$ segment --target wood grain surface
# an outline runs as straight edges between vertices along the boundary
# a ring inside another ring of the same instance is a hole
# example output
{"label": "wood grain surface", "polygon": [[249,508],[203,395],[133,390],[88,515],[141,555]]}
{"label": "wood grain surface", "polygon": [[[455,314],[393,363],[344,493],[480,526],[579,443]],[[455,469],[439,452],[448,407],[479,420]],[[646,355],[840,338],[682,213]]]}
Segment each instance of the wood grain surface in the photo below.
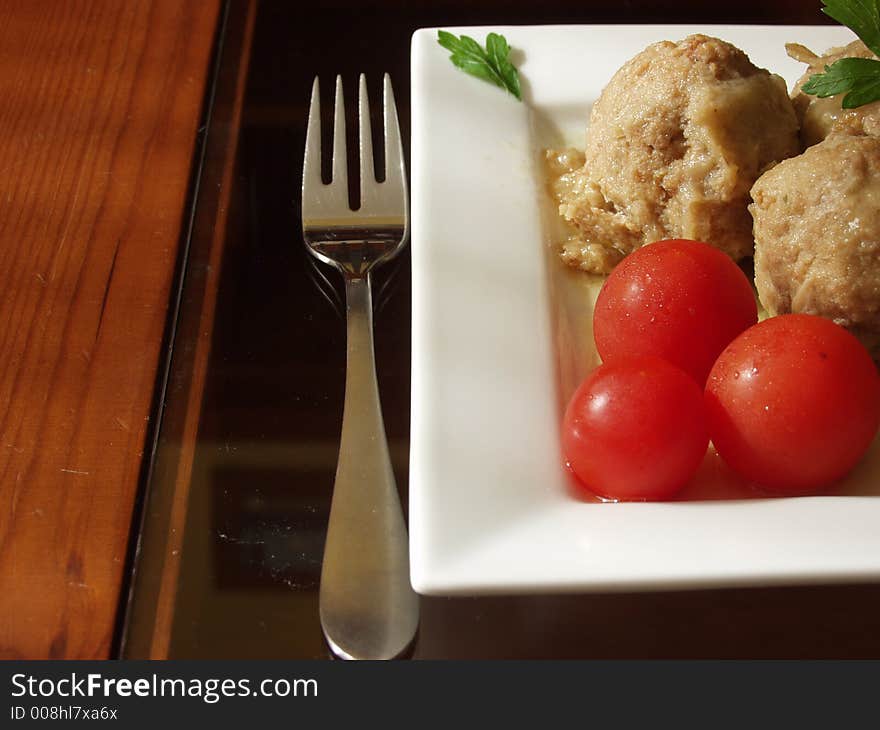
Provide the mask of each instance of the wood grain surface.
{"label": "wood grain surface", "polygon": [[0,271],[0,657],[102,658],[109,653],[124,563],[195,140],[219,8],[219,0],[82,0],[6,0],[0,4]]}

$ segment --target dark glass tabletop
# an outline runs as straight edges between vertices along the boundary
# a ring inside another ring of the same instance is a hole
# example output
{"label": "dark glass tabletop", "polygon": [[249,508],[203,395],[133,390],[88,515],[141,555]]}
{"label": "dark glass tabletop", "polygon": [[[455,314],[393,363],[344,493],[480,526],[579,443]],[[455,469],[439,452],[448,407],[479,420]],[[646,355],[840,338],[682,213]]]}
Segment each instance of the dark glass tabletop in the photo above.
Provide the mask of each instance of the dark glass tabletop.
{"label": "dark glass tabletop", "polygon": [[[329,656],[320,630],[317,601],[322,549],[337,456],[344,384],[345,336],[341,280],[335,271],[315,265],[302,244],[297,205],[306,117],[311,80],[319,74],[326,92],[338,72],[346,82],[351,110],[358,72],[365,72],[375,99],[383,71],[392,73],[405,139],[409,131],[409,46],[412,30],[421,26],[628,22],[822,23],[818,1],[712,3],[689,1],[558,2],[325,2],[309,4],[263,1],[256,10],[249,72],[244,76],[241,57],[246,56],[247,3],[231,1],[221,47],[208,145],[194,197],[195,211],[180,305],[168,343],[173,346],[161,422],[143,504],[141,540],[123,649],[124,656],[185,658],[317,658]],[[880,656],[880,585],[584,595],[421,599],[422,621],[414,653],[416,658],[839,657]],[[374,283],[377,369],[392,458],[404,505],[407,491],[410,366],[410,261],[407,252],[377,273]],[[235,127],[234,84],[246,83],[239,136],[223,140]],[[227,153],[237,146],[233,167],[210,144]]]}

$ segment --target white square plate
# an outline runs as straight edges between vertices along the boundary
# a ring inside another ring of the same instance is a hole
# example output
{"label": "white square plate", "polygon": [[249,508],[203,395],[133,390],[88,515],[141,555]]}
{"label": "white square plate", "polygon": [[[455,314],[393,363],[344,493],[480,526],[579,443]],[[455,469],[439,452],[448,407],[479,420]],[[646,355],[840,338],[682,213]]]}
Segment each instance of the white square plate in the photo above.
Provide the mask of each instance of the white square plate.
{"label": "white square plate", "polygon": [[[833,497],[711,499],[711,488],[690,500],[662,503],[595,503],[576,498],[561,464],[558,433],[561,405],[595,358],[586,328],[571,336],[573,299],[579,287],[548,252],[553,236],[541,166],[541,150],[564,142],[581,146],[590,106],[618,67],[652,42],[700,32],[726,39],[743,49],[757,65],[781,74],[791,86],[804,68],[787,57],[782,44],[791,39],[818,51],[852,40],[850,32],[838,27],[654,26],[549,26],[537,27],[449,28],[482,39],[492,30],[505,34],[514,49],[527,104],[456,69],[436,41],[436,29],[417,30],[412,41],[412,207],[413,327],[410,516],[412,581],[416,591],[428,594],[456,594],[647,589],[865,580],[880,578],[880,461],[877,448]],[[719,459],[711,453],[697,480],[713,481]]]}

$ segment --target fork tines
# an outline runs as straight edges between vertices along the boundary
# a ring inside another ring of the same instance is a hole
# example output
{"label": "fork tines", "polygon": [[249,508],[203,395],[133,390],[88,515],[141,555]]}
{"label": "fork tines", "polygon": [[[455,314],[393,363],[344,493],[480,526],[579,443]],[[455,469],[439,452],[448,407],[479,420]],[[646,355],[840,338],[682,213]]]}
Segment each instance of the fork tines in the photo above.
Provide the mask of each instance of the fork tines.
{"label": "fork tines", "polygon": [[[359,159],[361,204],[357,211],[360,217],[367,214],[371,218],[400,215],[400,201],[407,199],[405,164],[394,96],[389,74],[383,75],[385,180],[379,183],[375,176],[369,104],[365,74],[361,74],[359,80],[358,116],[359,120]],[[303,170],[303,220],[347,217],[346,212],[352,212],[348,188],[345,112],[342,78],[337,75],[335,90],[335,106],[333,132],[332,177],[328,185],[323,183],[321,171],[321,127],[319,78],[315,78],[312,89],[306,140],[306,151]]]}

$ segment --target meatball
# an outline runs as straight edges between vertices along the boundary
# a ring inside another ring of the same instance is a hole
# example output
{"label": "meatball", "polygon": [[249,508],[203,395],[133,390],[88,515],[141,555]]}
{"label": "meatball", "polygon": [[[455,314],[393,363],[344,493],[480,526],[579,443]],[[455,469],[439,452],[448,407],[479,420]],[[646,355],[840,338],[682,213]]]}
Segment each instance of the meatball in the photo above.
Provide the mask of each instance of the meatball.
{"label": "meatball", "polygon": [[793,312],[814,314],[829,318],[853,332],[870,350],[876,360],[880,354],[880,138],[833,133],[823,141],[809,148],[800,156],[784,161],[760,177],[752,189],[753,204],[749,207],[754,218],[756,286],[762,303],[770,315]]}
{"label": "meatball", "polygon": [[783,79],[753,65],[744,53],[727,42],[702,35],[692,35],[677,43],[665,41],[650,46],[619,69],[600,96],[591,113],[583,167],[566,174],[566,184],[556,187],[560,213],[576,230],[576,234],[562,245],[561,256],[569,265],[604,274],[624,255],[649,242],[675,237],[705,240],[739,260],[753,252],[752,222],[748,212],[749,189],[764,169],[799,152],[798,123]]}
{"label": "meatball", "polygon": [[825,66],[845,57],[876,58],[872,52],[859,40],[842,47],[832,48],[822,56],[818,56],[800,44],[786,44],[786,50],[792,58],[808,64],[808,69],[797,83],[793,91],[792,100],[801,125],[801,138],[804,148],[818,143],[832,132],[880,135],[880,102],[875,102],[853,109],[842,109],[841,104],[844,94],[823,98],[802,93],[801,88],[812,75],[823,71]]}

